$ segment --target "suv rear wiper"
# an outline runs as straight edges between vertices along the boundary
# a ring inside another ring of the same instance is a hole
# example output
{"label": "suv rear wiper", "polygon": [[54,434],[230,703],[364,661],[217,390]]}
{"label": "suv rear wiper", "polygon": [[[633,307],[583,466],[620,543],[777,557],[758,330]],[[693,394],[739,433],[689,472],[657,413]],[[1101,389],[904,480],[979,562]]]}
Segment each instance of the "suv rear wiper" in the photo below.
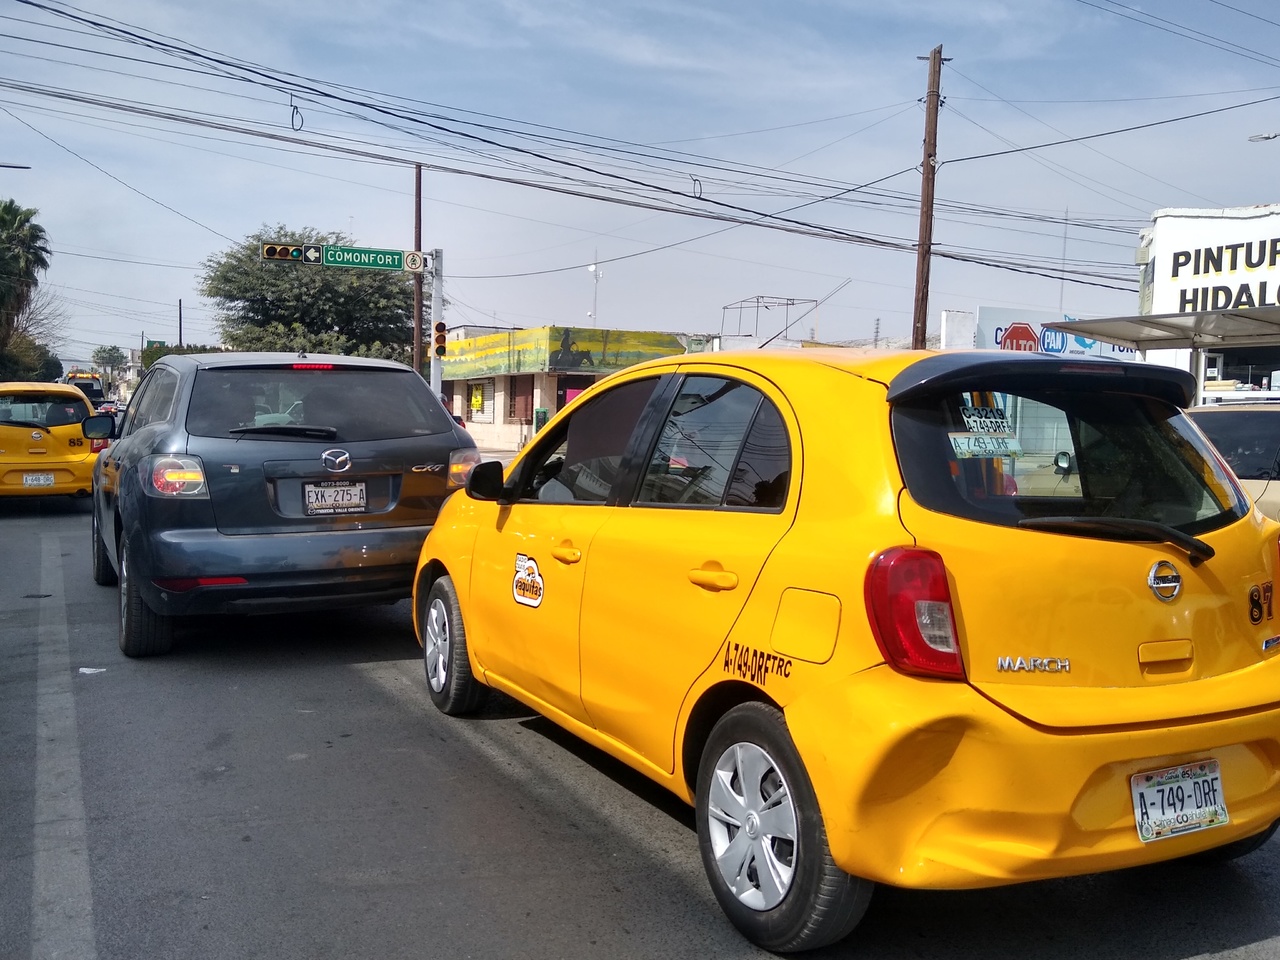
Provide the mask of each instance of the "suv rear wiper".
{"label": "suv rear wiper", "polygon": [[265,424],[253,426],[231,428],[227,432],[233,434],[241,435],[248,434],[276,434],[328,440],[336,438],[338,430],[333,426],[313,425],[285,424]]}
{"label": "suv rear wiper", "polygon": [[1175,545],[1187,551],[1192,565],[1197,566],[1215,555],[1215,549],[1201,540],[1182,532],[1171,526],[1159,522],[1116,517],[1056,516],[1058,517],[1026,518],[1019,521],[1018,526],[1023,528],[1071,533],[1076,532],[1090,532],[1112,539],[1124,539],[1140,542],[1163,542]]}

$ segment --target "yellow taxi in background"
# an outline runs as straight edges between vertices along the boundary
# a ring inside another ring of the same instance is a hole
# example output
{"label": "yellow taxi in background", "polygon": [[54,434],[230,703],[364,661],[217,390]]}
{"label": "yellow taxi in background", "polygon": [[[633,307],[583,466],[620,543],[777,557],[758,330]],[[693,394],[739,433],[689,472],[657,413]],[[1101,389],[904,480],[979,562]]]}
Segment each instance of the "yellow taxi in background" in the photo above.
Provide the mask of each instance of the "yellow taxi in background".
{"label": "yellow taxi in background", "polygon": [[704,871],[726,916],[751,941],[779,953],[817,947],[845,937],[861,919],[875,884],[934,889],[975,888],[1181,859],[1232,860],[1264,844],[1280,819],[1280,628],[1274,611],[1280,527],[1255,508],[1184,411],[1195,387],[1190,374],[1156,365],[993,351],[870,353],[817,350],[682,355],[635,366],[596,384],[559,413],[509,467],[482,462],[444,507],[419,556],[413,608],[432,702],[448,715],[478,710],[491,687],[509,694],[693,804]]}
{"label": "yellow taxi in background", "polygon": [[109,439],[87,439],[81,428],[82,421],[95,413],[85,393],[73,385],[37,382],[0,382],[0,497],[55,495],[87,496],[91,493],[93,469],[99,452],[108,446]]}

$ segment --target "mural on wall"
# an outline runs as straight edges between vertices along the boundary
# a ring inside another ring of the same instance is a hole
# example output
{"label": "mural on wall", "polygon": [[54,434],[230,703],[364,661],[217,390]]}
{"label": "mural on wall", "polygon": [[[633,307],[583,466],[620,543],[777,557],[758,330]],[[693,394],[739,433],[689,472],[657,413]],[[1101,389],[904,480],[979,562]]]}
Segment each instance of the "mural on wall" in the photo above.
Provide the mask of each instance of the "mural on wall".
{"label": "mural on wall", "polygon": [[442,358],[442,377],[448,381],[508,374],[540,372],[595,374],[611,372],[651,359],[685,353],[684,346],[675,334],[663,332],[629,331],[558,327],[554,326],[490,334],[449,342],[449,354]]}

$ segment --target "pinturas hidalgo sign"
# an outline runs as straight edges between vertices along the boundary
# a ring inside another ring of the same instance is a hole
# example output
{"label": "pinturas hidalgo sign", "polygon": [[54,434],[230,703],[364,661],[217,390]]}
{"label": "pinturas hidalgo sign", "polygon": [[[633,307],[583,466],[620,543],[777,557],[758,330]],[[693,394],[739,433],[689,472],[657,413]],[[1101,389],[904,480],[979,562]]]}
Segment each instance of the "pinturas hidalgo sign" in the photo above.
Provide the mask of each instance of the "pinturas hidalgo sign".
{"label": "pinturas hidalgo sign", "polygon": [[1157,211],[1139,249],[1139,262],[1145,265],[1142,281],[1145,301],[1149,292],[1151,314],[1190,313],[1280,306],[1280,204],[1251,207],[1207,210],[1176,209]]}

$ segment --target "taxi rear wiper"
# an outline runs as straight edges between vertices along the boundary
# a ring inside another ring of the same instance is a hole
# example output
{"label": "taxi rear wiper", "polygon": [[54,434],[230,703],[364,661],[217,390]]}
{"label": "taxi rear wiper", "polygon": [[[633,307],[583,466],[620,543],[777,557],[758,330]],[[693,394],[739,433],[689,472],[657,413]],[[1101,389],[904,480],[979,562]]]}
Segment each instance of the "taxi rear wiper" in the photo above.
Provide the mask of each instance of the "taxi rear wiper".
{"label": "taxi rear wiper", "polygon": [[1071,533],[1090,533],[1110,539],[1119,539],[1140,542],[1163,542],[1172,544],[1187,551],[1192,566],[1197,566],[1215,555],[1215,549],[1203,541],[1160,522],[1117,517],[1057,516],[1058,517],[1026,518],[1019,521],[1018,526],[1023,528]]}
{"label": "taxi rear wiper", "polygon": [[331,426],[315,425],[283,424],[266,424],[253,426],[231,428],[227,432],[233,434],[241,435],[248,434],[276,434],[321,439],[334,439],[337,435],[337,429]]}
{"label": "taxi rear wiper", "polygon": [[40,423],[24,420],[19,420],[6,419],[0,420],[0,424],[27,427],[47,431],[47,427]]}

